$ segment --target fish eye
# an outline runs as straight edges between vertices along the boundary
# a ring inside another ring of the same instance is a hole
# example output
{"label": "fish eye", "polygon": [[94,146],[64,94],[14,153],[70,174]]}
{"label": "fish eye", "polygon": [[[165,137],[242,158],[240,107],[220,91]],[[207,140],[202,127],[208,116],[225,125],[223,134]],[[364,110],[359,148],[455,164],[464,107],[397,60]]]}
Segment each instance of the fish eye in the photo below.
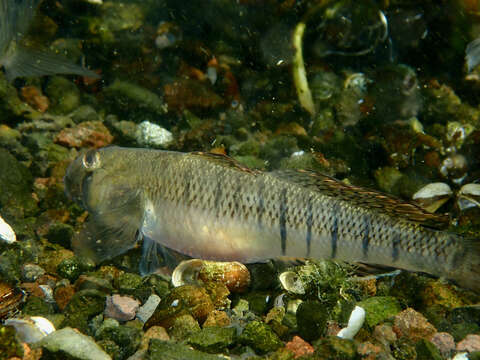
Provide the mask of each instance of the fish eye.
{"label": "fish eye", "polygon": [[88,169],[93,170],[99,167],[100,165],[100,155],[98,151],[96,150],[89,150],[89,151],[85,153],[82,159],[82,163],[85,168]]}

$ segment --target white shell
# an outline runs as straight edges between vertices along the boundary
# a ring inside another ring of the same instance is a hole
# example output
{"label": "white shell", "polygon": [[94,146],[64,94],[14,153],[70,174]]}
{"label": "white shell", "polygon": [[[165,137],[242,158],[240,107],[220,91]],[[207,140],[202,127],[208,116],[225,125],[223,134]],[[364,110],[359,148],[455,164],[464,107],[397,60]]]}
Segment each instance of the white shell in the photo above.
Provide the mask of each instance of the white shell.
{"label": "white shell", "polygon": [[8,225],[0,215],[0,240],[1,240],[9,244],[13,243],[16,241],[16,237],[15,233],[9,224]]}
{"label": "white shell", "polygon": [[440,182],[431,183],[423,187],[415,193],[412,197],[415,200],[421,199],[425,199],[440,196],[449,196],[452,194],[452,190],[448,184]]}
{"label": "white shell", "polygon": [[353,339],[354,337],[362,327],[365,320],[365,311],[361,306],[356,306],[352,312],[349,319],[347,327],[340,330],[337,335],[338,337],[346,339]]}
{"label": "white shell", "polygon": [[147,121],[143,121],[138,125],[136,133],[136,139],[139,144],[143,146],[149,146],[162,147],[166,146],[173,141],[173,137],[172,133],[158,125]]}
{"label": "white shell", "polygon": [[5,320],[5,325],[10,325],[14,327],[21,341],[28,343],[34,343],[40,340],[44,337],[56,330],[54,326],[48,319],[41,317],[34,316],[29,318],[23,319],[14,318]]}
{"label": "white shell", "polygon": [[283,288],[288,291],[297,294],[305,294],[305,288],[301,281],[299,280],[298,276],[295,272],[291,271],[287,271],[280,274],[279,279],[281,283]]}
{"label": "white shell", "polygon": [[469,360],[468,353],[466,352],[461,352],[463,353],[458,353],[451,359],[454,360]]}
{"label": "white shell", "polygon": [[203,265],[203,260],[199,259],[192,259],[190,260],[182,261],[173,271],[171,280],[174,287],[183,286],[181,285],[196,283],[198,278],[198,272],[202,269]]}
{"label": "white shell", "polygon": [[480,184],[470,183],[462,186],[458,193],[457,203],[460,210],[464,210],[470,208],[480,206]]}

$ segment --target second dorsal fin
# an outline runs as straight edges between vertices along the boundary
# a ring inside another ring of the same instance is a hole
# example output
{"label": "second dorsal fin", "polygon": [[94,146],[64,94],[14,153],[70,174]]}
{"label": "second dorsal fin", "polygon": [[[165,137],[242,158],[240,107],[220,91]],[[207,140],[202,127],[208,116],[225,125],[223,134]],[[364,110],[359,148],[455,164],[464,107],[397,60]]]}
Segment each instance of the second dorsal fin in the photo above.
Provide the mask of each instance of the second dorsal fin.
{"label": "second dorsal fin", "polygon": [[430,213],[415,204],[387,194],[382,193],[378,191],[347,184],[329,176],[306,170],[287,170],[273,172],[272,175],[319,192],[325,195],[334,197],[351,203],[355,205],[367,208],[380,213],[386,213],[392,216],[399,217],[409,221],[417,223],[424,226],[435,228],[444,228],[448,226],[449,220],[449,216]]}

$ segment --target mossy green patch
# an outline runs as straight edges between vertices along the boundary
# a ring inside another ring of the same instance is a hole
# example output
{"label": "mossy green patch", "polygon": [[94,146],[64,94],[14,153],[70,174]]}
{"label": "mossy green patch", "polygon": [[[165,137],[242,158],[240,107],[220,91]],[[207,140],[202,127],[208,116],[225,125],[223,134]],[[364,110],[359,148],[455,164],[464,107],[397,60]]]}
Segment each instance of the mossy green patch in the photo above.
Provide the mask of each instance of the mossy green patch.
{"label": "mossy green patch", "polygon": [[258,321],[253,321],[248,323],[240,336],[240,341],[244,344],[250,346],[257,352],[260,354],[264,354],[269,352],[274,351],[283,346],[282,342],[269,326],[262,322]]}
{"label": "mossy green patch", "polygon": [[368,326],[373,327],[378,324],[388,319],[393,317],[401,311],[401,307],[397,299],[393,297],[385,296],[378,296],[369,298],[358,303],[357,305],[365,309],[366,315],[365,321]]}
{"label": "mossy green patch", "polygon": [[204,351],[210,353],[218,353],[223,351],[227,348],[233,345],[236,332],[234,328],[207,327],[199,331],[198,331],[190,335],[187,342],[195,348],[199,350]]}
{"label": "mossy green patch", "polygon": [[147,360],[182,360],[186,359],[193,360],[219,360],[218,356],[212,355],[196,350],[191,349],[189,346],[161,340],[156,339],[152,339],[149,344],[148,351],[145,358]]}

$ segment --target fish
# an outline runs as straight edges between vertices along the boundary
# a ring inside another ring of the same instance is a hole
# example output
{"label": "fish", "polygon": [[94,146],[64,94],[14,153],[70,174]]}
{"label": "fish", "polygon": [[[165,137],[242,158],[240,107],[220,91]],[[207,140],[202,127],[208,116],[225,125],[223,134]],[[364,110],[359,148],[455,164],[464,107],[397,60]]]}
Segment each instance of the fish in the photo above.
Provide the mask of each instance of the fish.
{"label": "fish", "polygon": [[264,172],[250,169],[225,155],[200,152],[186,153],[170,151],[112,146],[89,150],[81,154],[68,166],[64,180],[66,195],[89,212],[89,218],[71,242],[75,253],[89,256],[99,262],[126,252],[143,239],[142,258],[139,271],[144,274],[154,271],[158,263],[157,250],[168,249],[190,257],[219,261],[238,261],[244,263],[264,262],[270,259],[286,257],[328,259],[339,261],[375,264],[424,273],[452,280],[462,287],[479,291],[480,250],[477,241],[440,229],[449,221],[446,215],[431,214],[414,204],[377,191],[346,184],[331,177],[307,170],[296,170]]}
{"label": "fish", "polygon": [[26,46],[24,40],[41,0],[0,0],[0,67],[4,68],[6,79],[11,82],[18,77],[23,77],[38,76],[60,74],[73,74],[95,78],[99,78],[98,74],[81,66],[75,64],[61,56],[50,51]]}

